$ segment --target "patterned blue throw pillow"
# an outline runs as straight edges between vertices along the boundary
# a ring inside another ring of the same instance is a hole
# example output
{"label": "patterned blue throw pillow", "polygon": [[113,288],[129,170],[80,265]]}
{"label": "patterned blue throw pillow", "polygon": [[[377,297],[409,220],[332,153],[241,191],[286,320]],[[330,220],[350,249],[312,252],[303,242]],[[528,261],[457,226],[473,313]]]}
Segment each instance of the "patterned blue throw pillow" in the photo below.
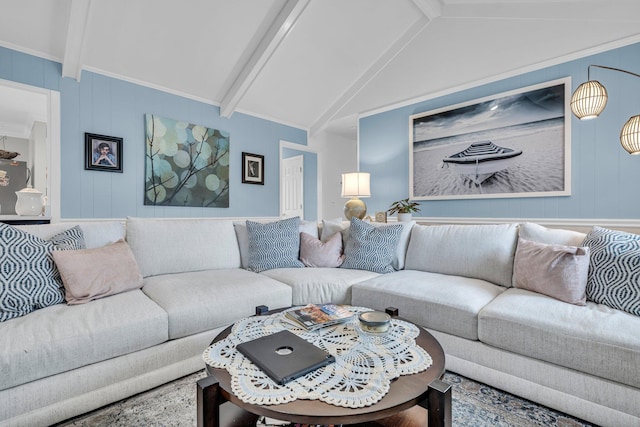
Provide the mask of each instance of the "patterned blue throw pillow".
{"label": "patterned blue throw pillow", "polygon": [[82,230],[77,226],[54,236],[48,241],[44,240],[29,233],[6,224],[0,223],[0,298],[0,322],[25,315],[35,310],[64,302],[64,292],[59,273],[56,267],[51,254],[52,250],[81,249],[85,247]]}
{"label": "patterned blue throw pillow", "polygon": [[247,220],[246,223],[249,241],[249,252],[248,269],[258,273],[262,271],[278,268],[301,268],[305,265],[298,259],[299,255],[300,239],[299,229],[300,217],[294,217],[270,223],[260,223]]}
{"label": "patterned blue throw pillow", "polygon": [[399,224],[377,227],[353,217],[350,224],[349,237],[345,246],[345,260],[341,267],[342,268],[366,270],[379,273],[387,273],[395,271],[392,265],[394,257],[403,228],[403,224]]}
{"label": "patterned blue throw pillow", "polygon": [[49,242],[53,243],[55,250],[73,250],[86,249],[86,245],[84,235],[82,230],[80,226],[77,225],[58,234],[57,234],[49,239]]}
{"label": "patterned blue throw pillow", "polygon": [[617,231],[599,227],[594,227],[586,236],[582,246],[588,246],[591,252],[586,292],[588,300],[640,316],[640,235]]}

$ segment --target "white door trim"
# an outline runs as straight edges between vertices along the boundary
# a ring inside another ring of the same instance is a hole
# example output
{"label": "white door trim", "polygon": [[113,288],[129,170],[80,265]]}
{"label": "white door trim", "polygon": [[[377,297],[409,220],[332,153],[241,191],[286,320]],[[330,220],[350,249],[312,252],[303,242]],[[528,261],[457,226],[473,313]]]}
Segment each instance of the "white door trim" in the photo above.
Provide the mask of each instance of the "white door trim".
{"label": "white door trim", "polygon": [[[279,176],[281,176],[282,168],[283,150],[286,148],[315,154],[317,159],[317,174],[316,178],[317,186],[316,190],[317,198],[316,202],[317,208],[317,219],[322,218],[322,182],[320,174],[322,169],[322,157],[320,152],[307,146],[283,140],[279,140],[279,164],[280,172]],[[279,206],[282,206],[281,201],[283,197],[282,190],[282,185],[279,185],[279,195],[280,201]]]}

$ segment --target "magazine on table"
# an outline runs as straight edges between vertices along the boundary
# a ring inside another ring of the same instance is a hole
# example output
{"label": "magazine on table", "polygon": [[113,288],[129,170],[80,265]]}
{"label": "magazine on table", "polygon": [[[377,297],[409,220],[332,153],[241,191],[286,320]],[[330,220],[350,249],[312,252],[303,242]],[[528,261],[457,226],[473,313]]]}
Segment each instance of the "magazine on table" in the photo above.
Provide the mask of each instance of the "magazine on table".
{"label": "magazine on table", "polygon": [[285,317],[290,320],[295,324],[303,327],[308,330],[314,330],[326,326],[333,325],[344,322],[354,317],[356,314],[344,306],[330,303],[324,304],[309,304],[303,307],[292,310],[286,312]]}

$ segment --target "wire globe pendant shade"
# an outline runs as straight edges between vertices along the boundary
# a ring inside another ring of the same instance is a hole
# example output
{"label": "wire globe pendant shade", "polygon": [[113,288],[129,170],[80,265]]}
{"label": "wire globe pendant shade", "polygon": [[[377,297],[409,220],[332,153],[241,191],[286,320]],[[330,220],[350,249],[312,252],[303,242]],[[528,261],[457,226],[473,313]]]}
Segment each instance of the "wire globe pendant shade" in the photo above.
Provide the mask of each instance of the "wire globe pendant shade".
{"label": "wire globe pendant shade", "polygon": [[625,124],[622,129],[620,135],[620,140],[621,144],[625,150],[629,153],[633,155],[640,155],[640,115],[636,115],[631,117]]}
{"label": "wire globe pendant shade", "polygon": [[[600,68],[623,73],[640,78],[640,74],[617,68],[591,64],[588,68],[588,81],[579,85],[572,95],[570,102],[571,109],[574,115],[582,120],[596,118],[606,107],[608,96],[606,89],[601,83],[595,80],[590,80],[590,73],[591,67]],[[636,115],[631,117],[624,125],[620,133],[620,143],[627,152],[633,155],[640,155],[640,115]]]}
{"label": "wire globe pendant shade", "polygon": [[590,80],[580,85],[572,95],[570,103],[571,109],[574,115],[581,120],[586,120],[596,118],[606,107],[608,96],[606,89],[601,83],[595,80]]}

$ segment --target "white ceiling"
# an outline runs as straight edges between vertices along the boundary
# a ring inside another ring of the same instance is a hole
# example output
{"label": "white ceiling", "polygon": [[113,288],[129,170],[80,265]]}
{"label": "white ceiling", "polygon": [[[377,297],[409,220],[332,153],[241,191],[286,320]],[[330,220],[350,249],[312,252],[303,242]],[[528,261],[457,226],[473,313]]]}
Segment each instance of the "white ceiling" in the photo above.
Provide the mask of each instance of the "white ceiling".
{"label": "white ceiling", "polygon": [[323,130],[354,136],[358,114],[399,104],[590,54],[601,50],[640,41],[640,0],[178,0],[0,0],[0,45],[63,63],[62,76],[81,79],[83,69],[132,81],[220,106],[223,117],[240,111],[309,130],[311,135]]}

